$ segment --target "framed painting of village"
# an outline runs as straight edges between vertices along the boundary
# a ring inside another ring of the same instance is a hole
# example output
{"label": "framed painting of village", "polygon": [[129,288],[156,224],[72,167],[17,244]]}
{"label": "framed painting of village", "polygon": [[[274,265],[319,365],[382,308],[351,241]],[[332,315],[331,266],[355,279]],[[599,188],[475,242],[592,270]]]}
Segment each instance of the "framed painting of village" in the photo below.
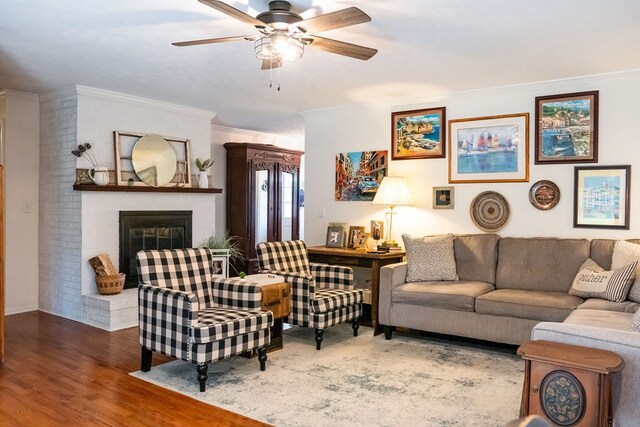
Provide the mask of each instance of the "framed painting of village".
{"label": "framed painting of village", "polygon": [[574,163],[595,163],[598,159],[598,91],[584,92],[536,97],[535,150],[535,164]]}
{"label": "framed painting of village", "polygon": [[388,155],[388,151],[383,151],[345,152],[336,154],[335,169],[335,201],[365,201],[370,202],[374,199],[383,178],[387,175]]}
{"label": "framed painting of village", "polygon": [[514,114],[449,120],[449,169],[448,173],[449,183],[486,183],[509,182],[529,182],[529,113],[524,113]]}
{"label": "framed painting of village", "polygon": [[631,165],[619,165],[617,166],[604,166],[576,167],[574,181],[574,228],[606,228],[629,229],[630,201],[630,193]]}
{"label": "framed painting of village", "polygon": [[392,113],[392,136],[391,149],[393,160],[416,159],[444,158],[446,154],[445,148],[446,140],[446,107],[406,111]]}

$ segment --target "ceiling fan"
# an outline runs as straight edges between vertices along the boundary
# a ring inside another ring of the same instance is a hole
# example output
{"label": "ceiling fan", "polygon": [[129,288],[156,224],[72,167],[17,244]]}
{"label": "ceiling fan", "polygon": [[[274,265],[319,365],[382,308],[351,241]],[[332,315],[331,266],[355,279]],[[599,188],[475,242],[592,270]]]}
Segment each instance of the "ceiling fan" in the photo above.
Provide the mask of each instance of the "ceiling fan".
{"label": "ceiling fan", "polygon": [[257,57],[262,60],[262,69],[266,70],[281,67],[284,60],[291,62],[301,59],[305,47],[315,48],[327,52],[367,61],[377,53],[375,49],[314,35],[320,32],[354,25],[371,21],[368,15],[356,7],[351,7],[303,20],[301,16],[291,11],[291,2],[281,0],[269,2],[269,10],[253,17],[221,1],[215,0],[197,0],[200,2],[243,22],[254,26],[260,34],[206,39],[171,43],[172,45],[182,47],[236,41],[254,41],[254,52]]}

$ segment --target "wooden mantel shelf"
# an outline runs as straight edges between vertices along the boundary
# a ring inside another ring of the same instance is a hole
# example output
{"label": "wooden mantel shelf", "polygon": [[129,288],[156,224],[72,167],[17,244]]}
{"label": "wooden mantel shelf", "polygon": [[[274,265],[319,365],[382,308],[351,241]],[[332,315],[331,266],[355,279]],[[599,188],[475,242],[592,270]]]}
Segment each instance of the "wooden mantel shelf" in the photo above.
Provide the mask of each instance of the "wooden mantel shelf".
{"label": "wooden mantel shelf", "polygon": [[73,189],[77,191],[87,191],[110,192],[138,192],[161,193],[194,193],[209,194],[222,193],[222,189],[218,188],[203,188],[181,187],[162,187],[140,186],[124,186],[112,185],[100,186],[93,184],[74,184]]}

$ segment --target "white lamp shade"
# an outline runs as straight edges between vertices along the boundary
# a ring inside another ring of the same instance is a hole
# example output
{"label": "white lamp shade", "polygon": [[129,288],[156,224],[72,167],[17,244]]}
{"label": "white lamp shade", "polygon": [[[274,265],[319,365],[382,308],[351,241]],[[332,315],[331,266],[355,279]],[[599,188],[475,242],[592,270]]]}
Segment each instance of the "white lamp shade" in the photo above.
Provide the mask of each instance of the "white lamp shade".
{"label": "white lamp shade", "polygon": [[396,206],[401,205],[412,205],[412,200],[410,192],[405,180],[403,177],[395,176],[388,176],[384,177],[376,194],[371,204],[378,205]]}

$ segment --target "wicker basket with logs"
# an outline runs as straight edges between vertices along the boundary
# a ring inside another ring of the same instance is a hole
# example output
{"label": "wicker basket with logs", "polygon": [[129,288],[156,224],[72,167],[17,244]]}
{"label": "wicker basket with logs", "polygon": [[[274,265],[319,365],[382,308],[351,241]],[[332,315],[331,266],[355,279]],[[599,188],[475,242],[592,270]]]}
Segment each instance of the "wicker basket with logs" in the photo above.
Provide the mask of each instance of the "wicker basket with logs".
{"label": "wicker basket with logs", "polygon": [[102,253],[90,259],[89,262],[95,272],[96,284],[98,292],[103,295],[112,295],[119,294],[123,289],[126,277],[124,273],[120,273],[113,264],[108,254]]}

